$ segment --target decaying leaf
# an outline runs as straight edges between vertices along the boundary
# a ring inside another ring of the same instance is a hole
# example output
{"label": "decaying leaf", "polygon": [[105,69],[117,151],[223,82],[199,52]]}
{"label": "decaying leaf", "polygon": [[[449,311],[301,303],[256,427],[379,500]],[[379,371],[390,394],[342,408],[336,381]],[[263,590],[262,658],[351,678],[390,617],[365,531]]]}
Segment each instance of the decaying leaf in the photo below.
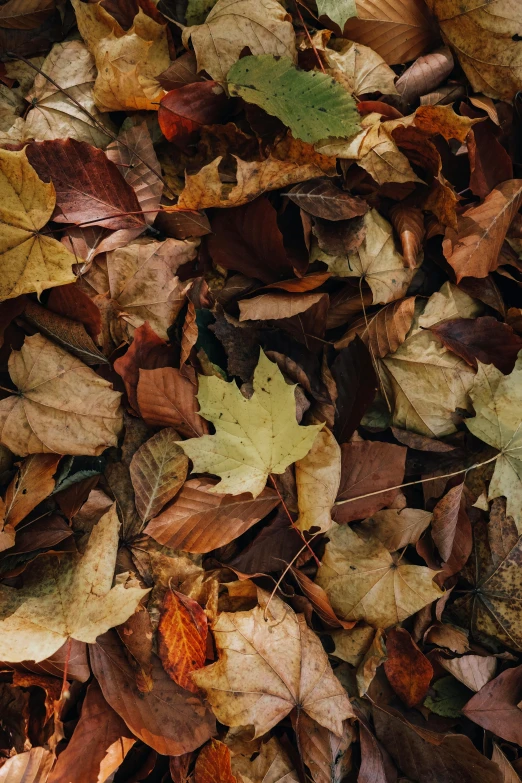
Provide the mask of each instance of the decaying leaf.
{"label": "decaying leaf", "polygon": [[[220,721],[226,725],[233,726],[252,724],[257,738],[265,733],[298,705],[299,709],[338,736],[342,735],[342,721],[354,715],[347,695],[331,670],[325,653],[318,639],[305,624],[303,616],[295,615],[291,608],[274,596],[268,605],[270,595],[258,589],[258,606],[250,611],[230,613],[223,612],[213,626],[214,637],[220,654],[219,661],[193,674],[193,681],[206,691],[208,699]],[[245,670],[244,655],[249,655],[249,667]]]}

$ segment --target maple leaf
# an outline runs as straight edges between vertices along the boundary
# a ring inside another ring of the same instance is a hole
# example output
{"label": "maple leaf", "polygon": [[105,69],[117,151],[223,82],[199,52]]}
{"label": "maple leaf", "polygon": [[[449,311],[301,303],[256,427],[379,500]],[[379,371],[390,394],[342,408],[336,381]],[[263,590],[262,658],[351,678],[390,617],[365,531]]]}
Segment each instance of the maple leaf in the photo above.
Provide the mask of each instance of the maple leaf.
{"label": "maple leaf", "polygon": [[349,526],[345,525],[330,530],[321,566],[317,572],[316,581],[326,592],[335,612],[345,620],[363,620],[377,628],[387,628],[404,620],[425,606],[441,597],[444,593],[432,582],[438,572],[425,567],[408,565],[404,559],[395,559],[376,538],[361,539]]}
{"label": "maple leaf", "polygon": [[[347,695],[330,668],[326,655],[317,637],[307,626],[302,616],[296,615],[290,607],[274,595],[268,607],[269,594],[258,588],[258,606],[246,612],[222,612],[212,627],[217,648],[220,654],[219,661],[192,674],[193,680],[207,692],[207,697],[219,721],[229,726],[254,725],[255,738],[264,734],[297,707],[338,736],[342,735],[342,721],[354,715]],[[244,665],[245,655],[249,656],[248,670]]]}
{"label": "maple leaf", "polygon": [[249,491],[256,498],[264,489],[269,473],[282,473],[292,463],[306,456],[313,444],[317,434],[323,425],[298,426],[295,416],[294,386],[287,385],[281,372],[261,350],[259,361],[254,374],[254,392],[250,400],[244,397],[234,382],[228,383],[216,377],[200,376],[198,398],[201,415],[213,423],[217,434],[203,436],[178,443],[192,461],[194,472],[213,473],[222,479],[211,491],[236,495]]}
{"label": "maple leaf", "polygon": [[98,455],[106,448],[117,443],[117,438],[123,424],[119,393],[113,391],[112,386],[79,360],[40,335],[36,334],[26,339],[20,351],[13,351],[9,359],[9,372],[19,391],[18,395],[5,398],[0,401],[0,441],[15,453],[21,455],[40,453]]}
{"label": "maple leaf", "polygon": [[53,184],[42,182],[28,160],[25,150],[17,152],[0,150],[0,223],[2,235],[0,239],[0,264],[4,270],[0,286],[0,300],[16,297],[23,293],[40,292],[53,286],[72,282],[76,279],[71,268],[76,259],[61,243],[51,237],[40,234],[40,229],[50,220],[56,201],[56,192]]}
{"label": "maple leaf", "polygon": [[0,656],[2,660],[13,662],[26,660],[41,661],[53,654],[70,638],[86,642],[94,643],[98,635],[123,622],[134,612],[139,602],[149,591],[135,587],[127,588],[121,583],[112,588],[118,545],[118,534],[120,523],[113,505],[93,529],[83,556],[68,555],[61,559],[41,559],[34,564],[23,588],[16,590],[2,586],[0,593],[2,597]]}
{"label": "maple leaf", "polygon": [[495,463],[495,468],[488,492],[489,500],[505,495],[507,502],[507,514],[515,520],[519,533],[522,533],[522,416],[521,412],[522,398],[522,358],[520,355],[511,374],[506,376],[492,365],[485,365],[479,362],[478,369],[470,394],[476,414],[474,418],[465,420],[467,427],[478,438],[499,450],[500,453]]}

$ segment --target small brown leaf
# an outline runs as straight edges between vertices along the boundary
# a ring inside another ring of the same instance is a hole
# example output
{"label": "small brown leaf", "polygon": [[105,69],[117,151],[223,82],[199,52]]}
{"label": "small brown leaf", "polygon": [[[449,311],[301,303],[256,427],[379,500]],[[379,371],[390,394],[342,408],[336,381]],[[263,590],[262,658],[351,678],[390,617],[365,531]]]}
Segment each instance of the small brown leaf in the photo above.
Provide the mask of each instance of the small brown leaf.
{"label": "small brown leaf", "polygon": [[522,348],[522,338],[515,334],[511,327],[490,316],[486,316],[468,320],[464,318],[445,321],[430,328],[448,349],[459,356],[471,366],[477,368],[479,361],[485,364],[493,364],[505,374],[511,373],[513,369],[519,352]]}
{"label": "small brown leaf", "polygon": [[145,422],[150,426],[173,427],[186,437],[199,436],[208,432],[208,426],[205,420],[198,413],[199,408],[196,395],[197,389],[196,374],[192,368],[185,367],[182,374],[180,370],[170,367],[162,367],[154,370],[140,370],[137,391],[137,399],[140,412]]}
{"label": "small brown leaf", "polygon": [[402,75],[396,82],[396,89],[407,103],[411,103],[416,99],[434,90],[449,76],[455,65],[451,51],[448,47],[443,47],[427,55],[419,57]]}
{"label": "small brown leaf", "polygon": [[433,669],[428,659],[424,656],[407,631],[401,627],[388,632],[386,636],[386,648],[388,657],[384,664],[384,668],[387,678],[394,690],[407,707],[412,707],[420,703],[426,695],[433,675]]}
{"label": "small brown leaf", "polygon": [[33,302],[28,302],[24,311],[25,318],[43,334],[63,347],[70,353],[82,360],[87,365],[109,364],[108,360],[98,349],[82,323],[68,318],[48,310]]}
{"label": "small brown leaf", "polygon": [[180,436],[173,428],[166,428],[157,433],[139,448],[134,455],[130,464],[130,473],[135,493],[136,507],[141,518],[145,522],[158,515],[161,510],[175,495],[182,486],[186,478],[188,470],[188,459],[182,450],[176,443]]}
{"label": "small brown leaf", "polygon": [[522,665],[506,670],[497,677],[482,687],[480,691],[463,707],[462,712],[470,719],[482,727],[491,731],[501,738],[519,745],[522,744],[522,711],[518,706],[522,698]]}
{"label": "small brown leaf", "polygon": [[387,354],[395,352],[404,341],[410,328],[413,319],[415,307],[415,297],[408,297],[398,301],[389,303],[373,314],[357,319],[343,337],[334,344],[336,349],[341,349],[352,343],[357,334],[369,349],[373,357],[384,358]]}
{"label": "small brown leaf", "polygon": [[408,266],[413,270],[418,264],[418,259],[419,255],[425,235],[424,216],[422,211],[417,208],[404,206],[399,203],[390,210],[390,219],[395,230],[399,235],[401,242],[404,257]]}
{"label": "small brown leaf", "polygon": [[328,220],[335,221],[348,219],[365,214],[369,208],[367,202],[360,198],[352,196],[348,193],[336,187],[330,180],[319,178],[306,181],[295,186],[286,194],[292,201],[311,215]]}
{"label": "small brown leaf", "polygon": [[43,500],[52,492],[55,486],[54,475],[61,457],[55,454],[36,454],[27,458],[22,464],[17,475],[13,479],[9,485],[5,497],[5,523],[15,527]]}

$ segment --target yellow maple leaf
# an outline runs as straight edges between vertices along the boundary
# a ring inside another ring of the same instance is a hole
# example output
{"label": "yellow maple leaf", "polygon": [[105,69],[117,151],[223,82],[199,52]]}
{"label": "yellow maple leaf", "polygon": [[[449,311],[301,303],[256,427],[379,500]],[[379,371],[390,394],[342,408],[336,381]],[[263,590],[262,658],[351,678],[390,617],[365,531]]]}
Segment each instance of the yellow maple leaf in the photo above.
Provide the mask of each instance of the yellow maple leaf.
{"label": "yellow maple leaf", "polygon": [[235,495],[250,491],[255,498],[262,492],[270,473],[280,474],[291,464],[305,457],[311,448],[318,432],[323,425],[299,426],[296,420],[294,385],[288,385],[278,367],[261,351],[259,361],[254,374],[254,394],[247,400],[241,393],[235,382],[228,383],[215,376],[200,376],[198,400],[200,405],[200,415],[212,422],[216,430],[216,435],[206,435],[178,443],[192,461],[195,473],[210,473],[220,476],[222,481],[208,491]]}
{"label": "yellow maple leaf", "polygon": [[76,263],[76,259],[60,242],[49,236],[42,235],[38,231],[50,220],[56,201],[55,189],[52,183],[44,183],[29,162],[25,150],[19,151],[0,150],[0,301],[33,292],[39,293],[48,288],[74,282],[76,278],[72,271],[72,264]]}

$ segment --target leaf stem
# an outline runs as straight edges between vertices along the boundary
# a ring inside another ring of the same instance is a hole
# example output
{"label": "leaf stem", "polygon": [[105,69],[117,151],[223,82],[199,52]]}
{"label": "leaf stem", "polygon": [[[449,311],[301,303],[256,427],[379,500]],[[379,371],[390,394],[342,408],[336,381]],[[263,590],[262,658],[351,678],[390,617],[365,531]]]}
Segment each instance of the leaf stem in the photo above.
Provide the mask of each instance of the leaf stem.
{"label": "leaf stem", "polygon": [[374,496],[393,490],[425,483],[439,479],[448,478],[463,474],[467,474],[470,471],[488,464],[497,460],[503,452],[500,452],[493,457],[483,462],[475,464],[467,468],[441,475],[439,475],[401,484],[391,487],[386,488],[344,500],[336,501],[335,506],[341,505]]}
{"label": "leaf stem", "polygon": [[[272,592],[268,601],[265,607],[264,613],[264,617],[265,621],[268,621],[267,613],[270,604],[281,583],[288,572],[292,567],[304,550],[309,546],[309,542],[306,543],[297,553],[292,559],[287,566],[277,581]],[[322,533],[319,532],[312,535],[311,540]],[[321,565],[320,561],[318,565]]]}

